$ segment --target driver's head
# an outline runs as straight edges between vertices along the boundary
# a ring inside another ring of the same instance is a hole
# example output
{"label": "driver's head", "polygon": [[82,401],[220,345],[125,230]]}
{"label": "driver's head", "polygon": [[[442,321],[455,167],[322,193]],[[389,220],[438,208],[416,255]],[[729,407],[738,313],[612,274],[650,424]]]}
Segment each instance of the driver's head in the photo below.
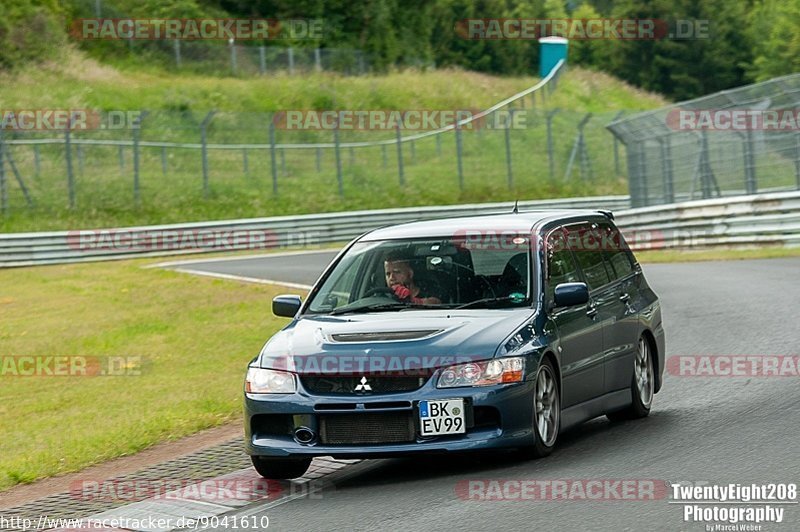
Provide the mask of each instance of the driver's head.
{"label": "driver's head", "polygon": [[410,265],[410,257],[399,252],[392,252],[387,255],[384,264],[385,277],[387,286],[392,287],[399,284],[408,287],[413,286],[414,271]]}

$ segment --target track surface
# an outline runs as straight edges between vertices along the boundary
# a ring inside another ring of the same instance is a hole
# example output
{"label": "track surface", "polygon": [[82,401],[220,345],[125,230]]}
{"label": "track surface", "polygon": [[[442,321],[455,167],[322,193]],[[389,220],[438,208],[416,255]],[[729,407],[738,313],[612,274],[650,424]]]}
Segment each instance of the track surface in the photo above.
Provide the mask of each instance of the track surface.
{"label": "track surface", "polygon": [[[457,482],[476,479],[655,479],[672,482],[751,483],[800,482],[800,380],[796,377],[685,377],[666,375],[664,387],[656,397],[649,419],[614,424],[601,417],[561,436],[557,450],[544,460],[523,460],[518,457],[459,456],[423,459],[370,460],[353,466],[355,474],[323,492],[321,498],[302,498],[277,506],[268,504],[242,510],[239,514],[270,516],[271,528],[279,530],[470,530],[503,528],[514,530],[705,530],[703,523],[683,522],[683,504],[670,504],[670,496],[654,501],[476,501],[460,499],[455,490]],[[800,258],[785,259],[645,265],[645,275],[662,300],[667,337],[667,355],[800,354],[797,313],[800,308]],[[187,268],[305,284],[310,284],[333,256],[332,252],[306,255],[191,264]],[[763,530],[799,530],[800,505],[785,505],[783,524],[765,524]]]}

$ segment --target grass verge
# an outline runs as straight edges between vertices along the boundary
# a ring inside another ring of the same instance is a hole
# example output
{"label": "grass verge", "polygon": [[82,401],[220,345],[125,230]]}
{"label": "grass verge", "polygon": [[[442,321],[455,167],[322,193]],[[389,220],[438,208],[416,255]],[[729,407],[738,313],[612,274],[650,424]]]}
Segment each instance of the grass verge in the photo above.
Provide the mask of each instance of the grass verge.
{"label": "grass verge", "polygon": [[0,357],[27,356],[142,357],[141,375],[109,376],[17,377],[6,365],[0,376],[0,423],[4,431],[0,443],[0,489],[65,472],[72,472],[116,457],[136,453],[156,443],[177,438],[236,419],[240,415],[242,381],[246,365],[257,354],[264,341],[286,321],[273,316],[269,307],[274,294],[292,291],[278,286],[254,285],[198,277],[157,269],[142,269],[143,260],[117,262],[0,270],[0,314]]}

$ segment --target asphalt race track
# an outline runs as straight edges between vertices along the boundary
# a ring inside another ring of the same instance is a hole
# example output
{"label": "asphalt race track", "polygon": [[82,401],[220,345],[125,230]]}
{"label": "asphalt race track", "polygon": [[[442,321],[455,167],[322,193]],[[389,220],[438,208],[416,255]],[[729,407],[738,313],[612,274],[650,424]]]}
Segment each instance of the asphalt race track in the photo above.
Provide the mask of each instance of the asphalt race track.
{"label": "asphalt race track", "polygon": [[[659,483],[767,484],[800,482],[800,377],[694,377],[666,374],[664,387],[656,397],[649,419],[614,424],[601,417],[560,437],[558,449],[546,460],[526,460],[518,456],[463,456],[365,461],[351,466],[353,473],[312,499],[302,497],[277,505],[266,503],[242,508],[236,515],[268,515],[271,530],[474,530],[502,528],[516,530],[706,530],[702,522],[683,522],[684,503],[673,500],[669,489],[653,500],[488,500],[472,500],[456,487],[470,480],[652,479]],[[645,274],[663,303],[668,355],[800,355],[797,312],[800,308],[800,258],[785,259],[645,265]],[[182,268],[310,285],[334,254],[322,253],[189,264]],[[799,530],[800,507],[796,504],[772,505],[784,509],[782,524],[765,523],[762,530]]]}

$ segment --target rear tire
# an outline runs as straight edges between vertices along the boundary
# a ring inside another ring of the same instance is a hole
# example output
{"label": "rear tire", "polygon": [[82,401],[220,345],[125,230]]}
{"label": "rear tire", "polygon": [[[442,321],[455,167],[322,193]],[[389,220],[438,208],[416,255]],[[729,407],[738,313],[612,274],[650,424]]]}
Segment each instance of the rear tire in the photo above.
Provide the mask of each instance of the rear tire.
{"label": "rear tire", "polygon": [[556,373],[550,359],[544,358],[540,364],[535,380],[533,398],[533,423],[534,443],[530,451],[535,458],[544,457],[551,454],[556,444],[560,427],[560,419],[561,415],[559,387],[555,377]]}
{"label": "rear tire", "polygon": [[638,342],[636,355],[634,361],[634,372],[631,385],[631,405],[623,410],[606,414],[611,421],[617,421],[642,418],[648,416],[651,408],[654,392],[655,381],[654,376],[652,350],[646,338],[642,335]]}
{"label": "rear tire", "polygon": [[251,456],[252,463],[256,471],[264,478],[277,480],[290,479],[301,477],[309,469],[312,459],[310,458],[278,458]]}

